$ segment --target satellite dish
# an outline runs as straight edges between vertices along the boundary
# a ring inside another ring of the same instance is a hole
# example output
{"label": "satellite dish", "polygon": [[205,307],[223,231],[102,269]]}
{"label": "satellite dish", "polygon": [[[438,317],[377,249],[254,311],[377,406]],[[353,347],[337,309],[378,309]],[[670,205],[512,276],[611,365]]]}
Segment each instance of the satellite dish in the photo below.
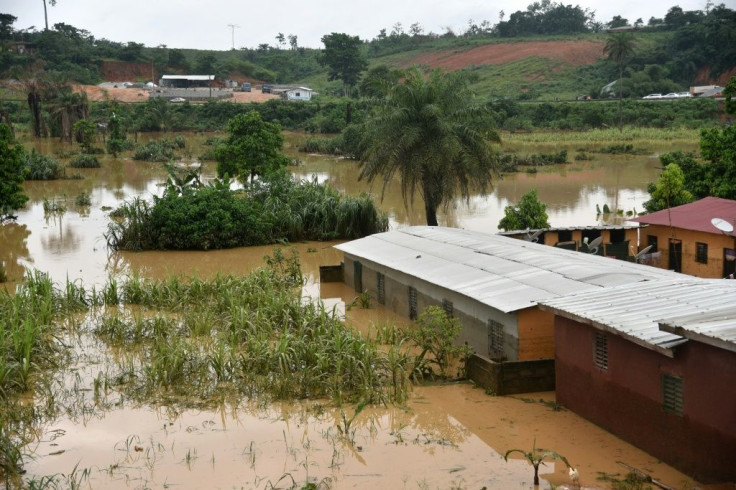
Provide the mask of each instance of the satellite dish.
{"label": "satellite dish", "polygon": [[589,243],[587,243],[587,246],[590,254],[595,254],[598,252],[598,248],[600,244],[601,244],[603,240],[603,236],[599,236],[593,240]]}
{"label": "satellite dish", "polygon": [[529,233],[529,229],[527,229],[527,231],[526,235],[524,239],[527,241],[534,242],[536,243],[538,241],[538,237],[542,234],[543,230],[538,230],[531,234]]}
{"label": "satellite dish", "polygon": [[729,234],[733,232],[734,228],[732,224],[725,220],[720,218],[711,218],[711,222],[713,226],[722,232]]}
{"label": "satellite dish", "polygon": [[634,259],[638,262],[638,260],[642,258],[645,255],[652,249],[653,245],[649,245],[634,255]]}

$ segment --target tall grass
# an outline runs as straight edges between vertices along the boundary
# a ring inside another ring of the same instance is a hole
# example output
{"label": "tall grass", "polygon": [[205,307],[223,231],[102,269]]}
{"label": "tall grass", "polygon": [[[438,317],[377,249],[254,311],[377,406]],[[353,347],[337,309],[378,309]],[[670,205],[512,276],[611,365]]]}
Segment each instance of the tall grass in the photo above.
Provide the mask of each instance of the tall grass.
{"label": "tall grass", "polygon": [[528,133],[514,133],[504,134],[502,138],[505,143],[560,143],[607,143],[623,141],[634,141],[639,140],[651,142],[669,142],[680,141],[696,143],[699,141],[699,129],[671,128],[666,129],[654,128],[625,127],[622,131],[613,128],[607,129],[594,129],[587,131],[536,131]]}
{"label": "tall grass", "polygon": [[[145,306],[147,313],[125,315],[118,312],[107,313],[95,328],[95,333],[107,342],[141,356],[136,373],[121,389],[131,397],[143,399],[160,398],[194,404],[207,404],[225,395],[233,397],[252,396],[280,398],[328,398],[338,403],[364,401],[377,402],[405,401],[408,391],[407,376],[399,373],[410,368],[408,357],[401,346],[395,347],[389,356],[377,343],[349,329],[320,304],[303,303],[300,296],[302,278],[296,255],[287,257],[277,253],[267,261],[267,266],[245,277],[219,276],[209,280],[176,278],[155,281],[133,276],[120,285],[122,304]],[[127,361],[119,366],[120,371],[130,368]]]}

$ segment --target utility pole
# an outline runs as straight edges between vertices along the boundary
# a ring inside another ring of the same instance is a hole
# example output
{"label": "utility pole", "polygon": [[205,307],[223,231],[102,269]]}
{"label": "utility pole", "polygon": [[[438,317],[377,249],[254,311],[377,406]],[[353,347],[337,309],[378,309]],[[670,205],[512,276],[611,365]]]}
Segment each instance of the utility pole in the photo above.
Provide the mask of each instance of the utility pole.
{"label": "utility pole", "polygon": [[236,49],[235,48],[234,41],[234,32],[235,28],[239,28],[241,26],[233,24],[228,24],[228,28],[229,26],[231,28],[232,44],[232,50]]}

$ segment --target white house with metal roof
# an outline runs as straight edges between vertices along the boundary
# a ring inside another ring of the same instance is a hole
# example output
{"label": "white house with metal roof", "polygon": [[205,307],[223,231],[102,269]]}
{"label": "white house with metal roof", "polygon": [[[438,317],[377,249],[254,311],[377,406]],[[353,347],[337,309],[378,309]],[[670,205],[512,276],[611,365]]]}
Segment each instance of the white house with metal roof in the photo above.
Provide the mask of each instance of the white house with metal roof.
{"label": "white house with metal roof", "polygon": [[373,235],[336,246],[344,255],[344,281],[359,291],[367,291],[382,304],[400,314],[415,318],[429,305],[441,305],[465,325],[460,341],[466,342],[480,355],[499,360],[519,361],[554,358],[553,314],[539,309],[538,303],[573,293],[600,290],[617,286],[656,280],[683,278],[680,274],[660,269],[501,236],[451,228],[415,226]]}
{"label": "white house with metal roof", "polygon": [[555,315],[555,386],[557,402],[704,483],[736,481],[736,466],[732,463],[736,450],[736,303],[736,280],[681,278],[682,279],[644,281],[602,290],[593,290],[542,301],[540,308]]}

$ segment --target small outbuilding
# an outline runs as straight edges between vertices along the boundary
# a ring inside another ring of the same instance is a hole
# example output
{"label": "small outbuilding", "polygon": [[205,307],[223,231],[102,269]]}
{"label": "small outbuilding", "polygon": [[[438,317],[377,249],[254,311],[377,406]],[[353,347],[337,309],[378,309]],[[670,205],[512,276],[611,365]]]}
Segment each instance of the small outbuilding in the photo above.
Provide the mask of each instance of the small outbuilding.
{"label": "small outbuilding", "polygon": [[[650,252],[661,252],[661,267],[694,276],[705,278],[721,278],[732,277],[736,272],[736,236],[733,226],[736,219],[736,201],[714,197],[706,197],[704,199],[630,219],[630,221],[643,225],[640,240],[642,246],[651,246]],[[719,229],[716,223],[724,223]]]}
{"label": "small outbuilding", "polygon": [[271,87],[271,93],[278,95],[283,99],[293,101],[310,101],[315,94],[314,90],[307,87],[287,85],[275,85]]}
{"label": "small outbuilding", "polygon": [[540,309],[554,314],[556,402],[704,483],[736,481],[736,466],[733,462],[736,449],[736,306],[732,300],[736,295],[736,281],[688,278],[677,280],[654,280],[579,293],[542,301]]}
{"label": "small outbuilding", "polygon": [[215,75],[162,75],[159,85],[162,87],[171,88],[185,88],[206,87],[210,87],[211,82],[215,79]]}

